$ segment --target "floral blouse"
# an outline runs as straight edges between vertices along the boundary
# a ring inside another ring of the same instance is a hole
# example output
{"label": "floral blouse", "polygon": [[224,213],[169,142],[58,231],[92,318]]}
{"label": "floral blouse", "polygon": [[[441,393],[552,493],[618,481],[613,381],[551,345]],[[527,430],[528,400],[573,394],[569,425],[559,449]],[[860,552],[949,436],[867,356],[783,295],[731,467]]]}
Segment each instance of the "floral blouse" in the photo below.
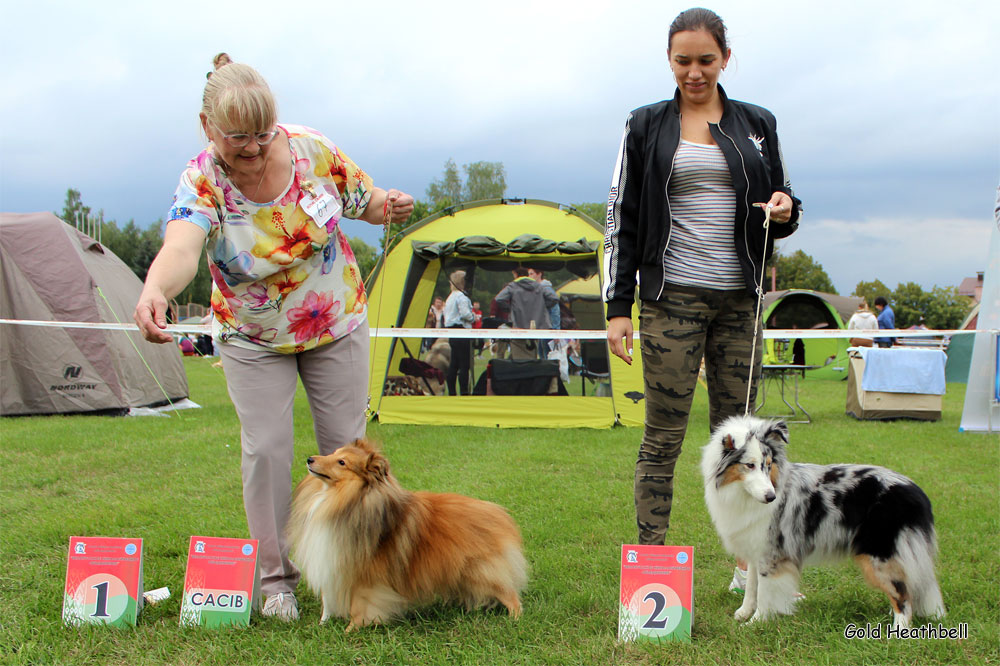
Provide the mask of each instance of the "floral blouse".
{"label": "floral blouse", "polygon": [[341,217],[359,218],[366,209],[374,186],[371,179],[320,132],[303,126],[278,124],[278,128],[288,136],[294,166],[288,187],[275,201],[259,204],[248,200],[227,177],[210,146],[189,163],[178,186],[168,220],[185,220],[200,226],[207,234],[207,252],[212,279],[213,336],[218,340],[249,348],[263,347],[286,354],[309,350],[347,335],[366,322],[366,294],[354,255],[338,224]]}

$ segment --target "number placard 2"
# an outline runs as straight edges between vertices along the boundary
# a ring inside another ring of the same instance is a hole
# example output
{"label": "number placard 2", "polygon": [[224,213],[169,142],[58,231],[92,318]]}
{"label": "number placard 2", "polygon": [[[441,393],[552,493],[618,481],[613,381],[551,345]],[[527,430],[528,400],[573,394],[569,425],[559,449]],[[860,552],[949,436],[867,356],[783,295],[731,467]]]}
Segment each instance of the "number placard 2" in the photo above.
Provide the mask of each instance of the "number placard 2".
{"label": "number placard 2", "polygon": [[94,537],[71,537],[70,541],[63,609],[63,620],[65,624],[76,625],[93,623],[123,626],[134,626],[143,605],[142,539]]}
{"label": "number placard 2", "polygon": [[619,620],[619,641],[679,641],[690,642],[693,607],[693,548],[689,546],[658,546],[622,545]]}

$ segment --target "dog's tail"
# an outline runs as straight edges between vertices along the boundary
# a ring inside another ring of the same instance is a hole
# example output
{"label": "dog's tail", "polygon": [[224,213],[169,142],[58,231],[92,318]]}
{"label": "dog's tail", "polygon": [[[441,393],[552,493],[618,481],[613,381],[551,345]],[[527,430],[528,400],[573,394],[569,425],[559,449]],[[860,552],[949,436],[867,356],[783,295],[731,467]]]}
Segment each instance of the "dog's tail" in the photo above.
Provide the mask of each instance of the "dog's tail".
{"label": "dog's tail", "polygon": [[913,610],[916,615],[938,619],[946,615],[941,593],[935,576],[934,563],[937,550],[936,535],[932,526],[929,533],[919,529],[906,529],[900,535],[897,542],[897,557],[903,569],[910,588]]}

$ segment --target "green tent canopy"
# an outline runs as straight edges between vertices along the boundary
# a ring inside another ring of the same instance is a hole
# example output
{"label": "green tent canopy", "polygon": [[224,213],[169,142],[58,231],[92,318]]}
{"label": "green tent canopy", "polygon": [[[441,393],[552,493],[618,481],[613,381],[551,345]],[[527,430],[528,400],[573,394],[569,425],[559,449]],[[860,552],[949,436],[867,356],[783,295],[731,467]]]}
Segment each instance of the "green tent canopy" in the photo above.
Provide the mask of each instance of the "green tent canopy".
{"label": "green tent canopy", "polygon": [[[846,329],[846,324],[862,299],[858,297],[846,297],[817,291],[792,289],[767,293],[764,298],[763,320],[765,329]],[[819,366],[810,372],[811,376],[832,379],[847,377],[848,367],[847,349],[850,343],[847,338],[799,340],[791,336],[787,340],[766,339],[763,363],[768,364],[792,363],[795,348],[801,343],[805,365]]]}

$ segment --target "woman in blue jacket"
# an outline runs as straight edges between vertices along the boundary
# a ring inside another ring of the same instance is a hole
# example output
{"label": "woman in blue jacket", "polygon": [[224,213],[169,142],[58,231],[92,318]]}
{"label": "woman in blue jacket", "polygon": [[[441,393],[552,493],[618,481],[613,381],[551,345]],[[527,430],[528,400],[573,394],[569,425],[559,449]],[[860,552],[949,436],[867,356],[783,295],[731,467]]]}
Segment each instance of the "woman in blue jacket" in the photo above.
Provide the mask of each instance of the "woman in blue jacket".
{"label": "woman in blue jacket", "polygon": [[[692,9],[679,14],[669,29],[668,56],[677,87],[673,98],[634,110],[628,117],[610,190],[605,240],[603,296],[607,306],[608,340],[611,352],[631,365],[633,330],[631,312],[638,284],[640,304],[640,336],[645,388],[645,429],[635,472],[635,500],[640,544],[663,544],[669,523],[675,463],[680,453],[701,361],[704,356],[710,404],[710,423],[713,428],[728,416],[743,413],[749,382],[755,385],[760,373],[760,333],[754,363],[750,368],[758,292],[762,293],[762,266],[773,250],[773,239],[788,236],[797,226],[801,203],[792,193],[779,147],[774,116],[764,108],[729,99],[717,82],[731,56],[722,19],[707,9]],[[770,209],[771,225],[766,233],[764,208]]]}

